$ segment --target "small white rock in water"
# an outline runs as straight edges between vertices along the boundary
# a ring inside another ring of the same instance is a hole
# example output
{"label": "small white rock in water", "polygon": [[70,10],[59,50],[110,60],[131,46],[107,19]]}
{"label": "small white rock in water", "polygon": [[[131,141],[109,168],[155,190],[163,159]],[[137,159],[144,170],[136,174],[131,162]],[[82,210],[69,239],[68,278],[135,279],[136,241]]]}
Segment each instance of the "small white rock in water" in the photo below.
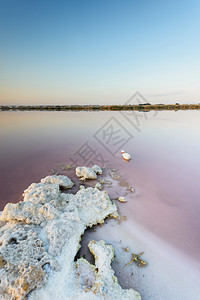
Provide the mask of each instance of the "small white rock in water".
{"label": "small white rock in water", "polygon": [[132,158],[130,154],[125,152],[124,150],[121,150],[121,153],[124,160],[128,161]]}
{"label": "small white rock in water", "polygon": [[102,174],[102,169],[96,165],[95,164],[92,168],[83,166],[84,167],[77,167],[76,170],[76,174],[79,178],[80,176],[80,180],[93,179],[97,179],[97,174]]}
{"label": "small white rock in water", "polygon": [[126,197],[119,197],[118,200],[120,202],[126,202],[128,201],[124,198]]}

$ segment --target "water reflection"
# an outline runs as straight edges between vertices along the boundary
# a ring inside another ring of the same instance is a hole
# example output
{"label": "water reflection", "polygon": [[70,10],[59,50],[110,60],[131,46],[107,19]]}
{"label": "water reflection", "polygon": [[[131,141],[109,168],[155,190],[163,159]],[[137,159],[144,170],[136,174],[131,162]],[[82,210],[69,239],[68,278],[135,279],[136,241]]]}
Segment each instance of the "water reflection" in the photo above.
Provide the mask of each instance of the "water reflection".
{"label": "water reflection", "polygon": [[[181,111],[179,112],[160,112],[155,116],[149,112],[146,116],[140,115],[129,121],[119,112],[14,112],[4,112],[0,114],[0,164],[1,168],[0,179],[0,204],[2,209],[7,202],[16,202],[20,200],[23,191],[30,183],[38,181],[55,169],[62,174],[67,174],[67,171],[58,170],[57,165],[61,163],[73,163],[77,165],[90,165],[96,163],[104,167],[113,167],[119,170],[130,186],[134,186],[136,190],[135,195],[129,195],[128,203],[120,208],[129,220],[131,218],[155,234],[199,260],[200,236],[199,238],[200,224],[199,216],[200,210],[199,196],[200,192],[199,180],[200,152],[200,125],[199,112],[193,111]],[[122,147],[132,155],[133,159],[128,163],[123,161],[119,151]],[[117,190],[116,194],[120,194],[121,190]]]}

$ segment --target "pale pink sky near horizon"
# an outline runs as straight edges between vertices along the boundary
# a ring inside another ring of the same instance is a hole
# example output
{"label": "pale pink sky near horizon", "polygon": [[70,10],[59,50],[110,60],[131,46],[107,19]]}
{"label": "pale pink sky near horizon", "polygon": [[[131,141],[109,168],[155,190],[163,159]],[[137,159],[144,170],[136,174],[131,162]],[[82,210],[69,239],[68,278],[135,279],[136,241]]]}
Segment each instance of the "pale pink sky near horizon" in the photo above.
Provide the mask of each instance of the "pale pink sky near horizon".
{"label": "pale pink sky near horizon", "polygon": [[[50,93],[49,91],[43,92],[37,91],[37,90],[29,92],[26,90],[21,91],[19,90],[12,93],[12,91],[4,91],[4,93],[0,93],[0,105],[42,105],[42,104],[46,105],[59,104],[63,105],[74,104],[115,104],[123,104],[131,98],[134,94],[138,92],[149,102],[153,104],[164,103],[164,104],[171,103],[200,103],[200,91],[193,92],[185,91],[175,91],[167,92],[163,90],[159,92],[155,90],[156,91],[145,91],[130,89],[130,88],[125,91],[120,90],[116,87],[116,91],[105,91],[93,92],[91,91],[79,93],[77,91],[73,92],[69,95],[62,95],[58,92]],[[130,103],[137,104],[137,100],[134,100]]]}

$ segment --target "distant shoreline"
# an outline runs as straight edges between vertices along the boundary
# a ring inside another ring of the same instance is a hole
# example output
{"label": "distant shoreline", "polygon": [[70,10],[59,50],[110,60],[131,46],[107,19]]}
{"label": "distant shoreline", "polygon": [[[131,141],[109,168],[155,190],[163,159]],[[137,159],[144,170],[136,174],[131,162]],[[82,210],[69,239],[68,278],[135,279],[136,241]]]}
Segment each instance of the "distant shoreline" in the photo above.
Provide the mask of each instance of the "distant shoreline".
{"label": "distant shoreline", "polygon": [[172,104],[157,104],[143,103],[145,104],[131,105],[27,105],[29,106],[20,105],[14,106],[16,105],[7,105],[9,106],[4,105],[0,106],[0,111],[131,111],[129,110],[136,111],[149,111],[156,110],[160,111],[167,110],[200,110],[200,104],[178,104],[180,103]]}

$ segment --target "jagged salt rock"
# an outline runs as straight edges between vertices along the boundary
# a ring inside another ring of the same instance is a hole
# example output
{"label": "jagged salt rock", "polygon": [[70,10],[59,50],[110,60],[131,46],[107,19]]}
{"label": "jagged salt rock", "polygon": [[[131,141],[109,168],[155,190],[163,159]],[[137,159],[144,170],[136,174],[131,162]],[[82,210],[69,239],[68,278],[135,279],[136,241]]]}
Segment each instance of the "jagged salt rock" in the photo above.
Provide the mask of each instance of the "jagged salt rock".
{"label": "jagged salt rock", "polygon": [[57,175],[59,176],[53,175],[52,176],[48,176],[43,179],[41,179],[41,183],[47,183],[54,184],[58,184],[59,186],[68,189],[66,188],[71,188],[74,184],[71,180],[71,179],[66,176],[62,175]]}
{"label": "jagged salt rock", "polygon": [[99,166],[95,165],[91,168],[95,171],[96,174],[102,174],[102,170]]}
{"label": "jagged salt rock", "polygon": [[[117,209],[115,204],[111,203],[108,195],[105,191],[101,192],[96,188],[88,188],[79,190],[75,195],[62,193],[59,187],[58,181],[55,177],[51,184],[49,180],[42,180],[44,183],[32,184],[24,193],[24,201],[16,204],[8,204],[0,216],[0,299],[9,300],[23,300],[27,297],[28,300],[55,300],[94,299],[115,299],[126,300],[124,299],[140,300],[139,294],[133,290],[123,290],[118,284],[110,265],[113,255],[113,249],[102,242],[90,242],[90,251],[95,254],[96,266],[92,266],[85,260],[73,262],[80,247],[80,240],[86,228],[103,222],[107,216],[112,216],[117,217]],[[77,270],[79,270],[79,276],[77,276]],[[87,290],[88,285],[91,290]]]}
{"label": "jagged salt rock", "polygon": [[92,168],[83,166],[84,167],[77,167],[76,170],[76,174],[79,178],[80,176],[80,180],[93,179],[97,179],[97,174],[102,174],[102,169],[96,165],[95,164]]}
{"label": "jagged salt rock", "polygon": [[41,240],[38,236],[38,227],[36,226],[23,225],[19,223],[8,222],[0,230],[0,279],[0,299],[4,300],[25,299],[25,297],[31,290],[42,287],[47,280],[48,276],[43,267],[47,264],[54,268],[58,268],[58,263],[46,250]]}
{"label": "jagged salt rock", "polygon": [[97,242],[93,240],[88,245],[91,252],[95,258],[95,265],[91,265],[88,261],[82,258],[77,260],[76,265],[76,270],[78,285],[85,291],[85,295],[80,291],[77,290],[75,295],[77,299],[95,299],[114,299],[119,300],[124,299],[137,300],[141,299],[139,294],[135,291],[131,289],[127,290],[123,290],[120,286],[117,279],[114,275],[114,271],[111,267],[111,263],[113,259],[114,255],[114,250],[111,245],[107,245],[102,240]]}
{"label": "jagged salt rock", "polygon": [[24,191],[23,195],[24,197],[24,201],[29,201],[42,204],[47,203],[53,200],[58,198],[60,194],[59,185],[57,184],[36,183],[33,183]]}
{"label": "jagged salt rock", "polygon": [[8,203],[5,207],[0,217],[1,222],[2,221],[11,221],[11,220],[15,221],[24,222],[30,224],[38,224],[38,225],[45,221],[56,219],[59,215],[60,214],[58,210],[54,208],[54,206],[49,203],[45,203],[44,205],[40,204],[36,204],[30,201],[21,202],[23,201],[20,202],[15,204],[13,203]]}

